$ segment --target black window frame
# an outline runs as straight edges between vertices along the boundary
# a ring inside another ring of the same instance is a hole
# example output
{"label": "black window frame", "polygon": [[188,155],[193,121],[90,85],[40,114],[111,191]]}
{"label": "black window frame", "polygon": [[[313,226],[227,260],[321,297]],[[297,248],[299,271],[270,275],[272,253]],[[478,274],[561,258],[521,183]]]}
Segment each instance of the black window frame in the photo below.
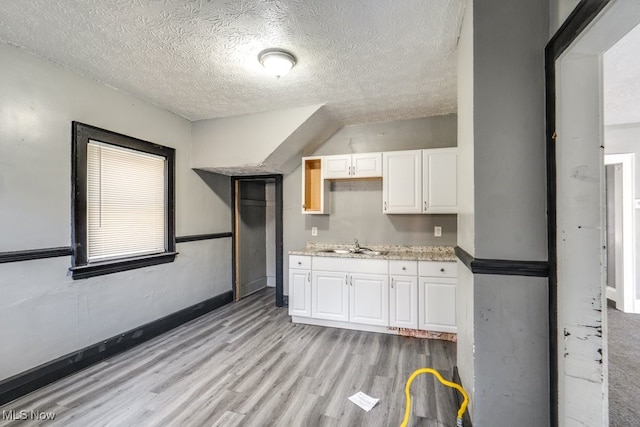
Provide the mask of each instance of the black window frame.
{"label": "black window frame", "polygon": [[[175,149],[78,122],[72,121],[72,234],[71,238],[73,251],[71,272],[73,279],[81,279],[166,263],[174,262],[176,254],[175,221]],[[87,211],[87,146],[90,140],[102,142],[121,147],[164,157],[166,161],[166,174],[165,197],[166,203],[165,220],[166,232],[165,253],[131,257],[113,260],[89,263],[87,249],[88,230]]]}

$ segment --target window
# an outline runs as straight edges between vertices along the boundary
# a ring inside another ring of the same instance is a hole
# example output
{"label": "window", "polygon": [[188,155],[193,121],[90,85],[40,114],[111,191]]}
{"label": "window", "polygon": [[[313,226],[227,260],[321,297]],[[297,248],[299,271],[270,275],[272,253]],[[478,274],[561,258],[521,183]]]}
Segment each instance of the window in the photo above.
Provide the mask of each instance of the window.
{"label": "window", "polygon": [[73,229],[74,251],[72,271],[74,279],[84,278],[174,261],[175,255],[174,212],[174,180],[175,150],[148,142],[79,123],[73,121],[73,163],[72,167],[73,199]]}

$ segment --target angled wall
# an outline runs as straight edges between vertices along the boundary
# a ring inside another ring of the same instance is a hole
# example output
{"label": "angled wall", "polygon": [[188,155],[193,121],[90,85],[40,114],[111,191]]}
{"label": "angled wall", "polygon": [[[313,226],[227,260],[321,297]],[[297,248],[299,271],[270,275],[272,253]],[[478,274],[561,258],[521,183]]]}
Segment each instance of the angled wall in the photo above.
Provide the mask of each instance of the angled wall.
{"label": "angled wall", "polygon": [[339,128],[339,123],[327,113],[322,105],[309,106],[224,118],[197,121],[192,123],[192,151],[191,166],[195,169],[200,169],[227,175],[253,175],[273,173],[291,173],[297,166],[301,156],[312,152],[318,147]]}

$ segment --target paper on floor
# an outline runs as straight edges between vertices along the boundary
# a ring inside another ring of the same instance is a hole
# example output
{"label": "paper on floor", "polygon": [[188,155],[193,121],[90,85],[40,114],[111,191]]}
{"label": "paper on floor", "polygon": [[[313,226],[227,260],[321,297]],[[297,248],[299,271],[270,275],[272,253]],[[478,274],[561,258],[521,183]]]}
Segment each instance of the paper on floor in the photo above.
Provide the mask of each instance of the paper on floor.
{"label": "paper on floor", "polygon": [[370,396],[369,396],[362,392],[359,392],[347,398],[351,401],[363,409],[368,412],[376,405],[379,400]]}

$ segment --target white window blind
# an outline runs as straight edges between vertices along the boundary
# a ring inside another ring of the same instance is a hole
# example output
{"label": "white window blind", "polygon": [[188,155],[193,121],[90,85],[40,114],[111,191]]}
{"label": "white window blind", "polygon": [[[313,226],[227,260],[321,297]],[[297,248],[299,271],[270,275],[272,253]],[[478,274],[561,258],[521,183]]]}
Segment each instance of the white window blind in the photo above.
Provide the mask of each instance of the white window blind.
{"label": "white window blind", "polygon": [[87,173],[88,195],[87,199],[88,243],[88,262],[165,252],[166,239],[165,158],[161,156],[141,152],[90,140],[87,146]]}

